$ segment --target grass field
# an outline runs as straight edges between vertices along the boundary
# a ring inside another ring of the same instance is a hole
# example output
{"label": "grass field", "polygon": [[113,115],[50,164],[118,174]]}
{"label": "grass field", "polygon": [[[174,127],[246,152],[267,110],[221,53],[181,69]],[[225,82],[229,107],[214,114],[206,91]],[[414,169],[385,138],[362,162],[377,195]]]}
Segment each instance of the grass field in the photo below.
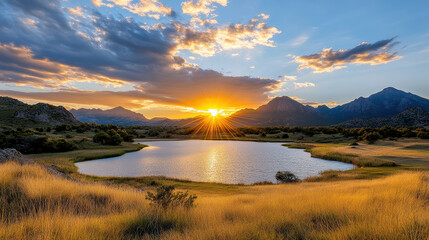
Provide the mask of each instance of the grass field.
{"label": "grass field", "polygon": [[14,163],[0,164],[0,200],[1,206],[0,239],[7,239],[428,239],[429,230],[429,174],[422,172],[409,172],[374,180],[355,180],[339,182],[320,182],[247,187],[245,191],[211,194],[198,193],[197,206],[189,210],[178,208],[164,211],[151,206],[145,198],[145,193],[134,188],[119,188],[96,184],[72,182],[49,175],[45,169],[38,165],[18,165]]}
{"label": "grass field", "polygon": [[[189,181],[158,176],[150,176],[134,178],[85,176],[78,173],[73,162],[119,155],[140,149],[146,145],[123,143],[119,146],[103,146],[87,142],[83,149],[70,152],[28,155],[34,161],[55,167],[80,181],[71,181],[53,176],[38,164],[21,166],[13,163],[0,164],[0,202],[1,208],[0,239],[427,239],[429,234],[429,173],[424,165],[429,141],[419,140],[401,140],[396,141],[380,141],[373,145],[360,143],[356,146],[349,146],[349,142],[337,143],[301,143],[289,146],[305,149],[315,156],[338,161],[350,162],[363,166],[347,171],[327,171],[296,184],[253,186]],[[146,191],[151,191],[162,185],[173,185],[180,191],[187,190],[197,195],[196,207],[189,210],[180,208],[164,210],[151,206],[145,198]],[[280,141],[277,139],[256,137],[258,141]],[[391,156],[396,156],[402,160],[387,158],[383,151]],[[236,140],[251,141],[250,137]],[[393,161],[403,165],[392,165]],[[412,167],[417,161],[420,165]]]}

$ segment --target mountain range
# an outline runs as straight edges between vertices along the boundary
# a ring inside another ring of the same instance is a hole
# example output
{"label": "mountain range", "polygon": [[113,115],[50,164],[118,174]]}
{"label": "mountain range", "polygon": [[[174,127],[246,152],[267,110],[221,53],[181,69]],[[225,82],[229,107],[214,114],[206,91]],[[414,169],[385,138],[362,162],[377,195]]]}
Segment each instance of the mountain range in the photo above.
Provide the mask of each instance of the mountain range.
{"label": "mountain range", "polygon": [[163,117],[157,117],[150,119],[146,118],[143,114],[134,112],[120,106],[110,109],[106,110],[98,109],[87,109],[83,108],[79,109],[71,109],[70,112],[78,119],[83,122],[95,123],[100,124],[114,124],[124,126],[134,126],[138,125],[157,126],[183,126],[190,122],[196,118],[182,119],[171,119]]}
{"label": "mountain range", "polygon": [[[287,96],[274,98],[266,104],[254,109],[245,109],[238,111],[227,118],[236,126],[326,126],[333,125],[347,127],[360,127],[367,126],[376,127],[385,125],[394,126],[429,126],[429,99],[428,99],[390,87],[366,98],[360,97],[348,103],[331,108],[324,105],[316,107],[305,105]],[[12,125],[20,123],[57,125],[61,123],[76,124],[83,122],[102,124],[113,124],[125,126],[139,125],[160,126],[184,126],[194,122],[199,117],[184,119],[153,118],[149,119],[142,114],[120,107],[107,110],[95,109],[72,109],[68,111],[63,107],[40,103],[33,105],[29,105],[9,97],[0,97],[0,123]]]}
{"label": "mountain range", "polygon": [[321,126],[338,124],[349,120],[356,119],[390,118],[409,108],[419,108],[423,111],[429,111],[429,100],[419,96],[389,87],[366,98],[360,97],[348,103],[333,108],[329,108],[324,105],[315,108],[308,105],[304,105],[288,97],[277,97],[273,99],[268,103],[256,109],[245,109],[237,112],[230,116],[232,121],[244,126],[274,126],[278,125],[289,126]]}
{"label": "mountain range", "polygon": [[78,119],[83,122],[95,123],[100,124],[113,124],[126,126],[137,125],[147,125],[148,120],[143,114],[137,113],[119,106],[112,109],[107,110],[97,109],[87,109],[83,108],[79,109],[71,109],[70,112]]}

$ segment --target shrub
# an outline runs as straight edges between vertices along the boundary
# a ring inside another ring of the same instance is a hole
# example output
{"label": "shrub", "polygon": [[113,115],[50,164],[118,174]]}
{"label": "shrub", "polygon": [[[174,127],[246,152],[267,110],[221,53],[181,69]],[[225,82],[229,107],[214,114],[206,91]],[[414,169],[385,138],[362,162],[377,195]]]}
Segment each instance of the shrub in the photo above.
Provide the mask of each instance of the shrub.
{"label": "shrub", "polygon": [[112,129],[110,129],[106,132],[99,132],[94,135],[93,140],[94,142],[99,143],[105,145],[120,145],[123,140],[121,136],[114,130]]}
{"label": "shrub", "polygon": [[283,133],[285,134],[282,134],[281,138],[285,139],[290,137],[289,136],[287,133]]}
{"label": "shrub", "polygon": [[174,186],[161,186],[157,188],[156,193],[147,192],[146,199],[152,202],[150,204],[164,209],[178,207],[190,208],[194,206],[194,203],[197,196],[193,194],[191,195],[187,192],[173,192],[175,188]]}
{"label": "shrub", "polygon": [[417,133],[417,138],[424,139],[429,139],[429,132],[425,132],[421,131]]}
{"label": "shrub", "polygon": [[381,139],[381,135],[377,132],[368,132],[366,133],[362,136],[363,140],[367,141],[369,144],[373,144],[374,143],[378,140]]}
{"label": "shrub", "polygon": [[60,132],[69,131],[73,128],[71,127],[73,126],[65,124],[61,124],[56,126],[55,127],[55,131]]}
{"label": "shrub", "polygon": [[128,142],[132,142],[134,137],[133,135],[128,132],[129,131],[122,129],[120,129],[116,132],[122,137],[123,141]]}
{"label": "shrub", "polygon": [[107,133],[110,137],[108,143],[110,145],[120,145],[123,140],[122,138],[115,130],[111,129],[107,131]]}
{"label": "shrub", "polygon": [[299,178],[289,171],[278,171],[275,176],[276,180],[282,183],[298,182],[299,180]]}
{"label": "shrub", "polygon": [[64,139],[56,139],[50,140],[49,141],[47,137],[37,137],[31,139],[30,144],[24,151],[24,153],[32,153],[53,152],[63,152],[70,151],[74,150],[78,148],[75,144],[69,142]]}
{"label": "shrub", "polygon": [[53,152],[63,152],[75,150],[78,148],[75,144],[69,142],[64,139],[58,139],[49,141],[48,140],[48,144],[52,144],[53,148],[50,150]]}
{"label": "shrub", "polygon": [[95,143],[99,143],[104,145],[109,143],[108,142],[110,137],[106,132],[99,132],[94,135],[93,140]]}

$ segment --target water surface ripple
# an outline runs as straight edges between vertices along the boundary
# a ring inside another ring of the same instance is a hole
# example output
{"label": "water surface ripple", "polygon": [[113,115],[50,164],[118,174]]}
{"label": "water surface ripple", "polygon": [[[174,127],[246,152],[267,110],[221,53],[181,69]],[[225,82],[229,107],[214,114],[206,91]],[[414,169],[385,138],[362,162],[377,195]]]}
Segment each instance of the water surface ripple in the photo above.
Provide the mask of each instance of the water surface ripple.
{"label": "water surface ripple", "polygon": [[230,183],[243,183],[248,184],[263,181],[275,181],[274,177],[277,171],[291,171],[300,178],[317,175],[324,170],[345,170],[352,169],[354,165],[344,163],[313,158],[306,152],[301,149],[291,149],[283,146],[279,143],[245,142],[241,141],[217,141],[189,140],[187,141],[164,141],[142,142],[150,146],[137,152],[128,153],[122,156],[76,163],[80,173],[99,176],[112,176],[129,177],[163,175],[169,177],[198,181]]}

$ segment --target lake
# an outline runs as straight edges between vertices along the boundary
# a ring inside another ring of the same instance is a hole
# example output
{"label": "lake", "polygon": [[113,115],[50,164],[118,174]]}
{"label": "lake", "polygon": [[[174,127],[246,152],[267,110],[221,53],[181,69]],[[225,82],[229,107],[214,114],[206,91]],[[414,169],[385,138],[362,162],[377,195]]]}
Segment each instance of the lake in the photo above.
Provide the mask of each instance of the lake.
{"label": "lake", "polygon": [[281,143],[273,143],[234,141],[187,140],[185,141],[163,141],[141,142],[150,146],[139,151],[128,153],[118,157],[109,158],[76,163],[80,173],[99,176],[109,176],[130,177],[163,175],[168,177],[209,182],[234,183],[242,183],[249,184],[262,181],[270,181],[275,182],[275,175],[277,171],[290,171],[302,179],[306,177],[317,175],[323,170],[346,170],[353,169],[354,165],[345,163],[312,158],[310,154],[300,149],[293,149],[282,146]]}

